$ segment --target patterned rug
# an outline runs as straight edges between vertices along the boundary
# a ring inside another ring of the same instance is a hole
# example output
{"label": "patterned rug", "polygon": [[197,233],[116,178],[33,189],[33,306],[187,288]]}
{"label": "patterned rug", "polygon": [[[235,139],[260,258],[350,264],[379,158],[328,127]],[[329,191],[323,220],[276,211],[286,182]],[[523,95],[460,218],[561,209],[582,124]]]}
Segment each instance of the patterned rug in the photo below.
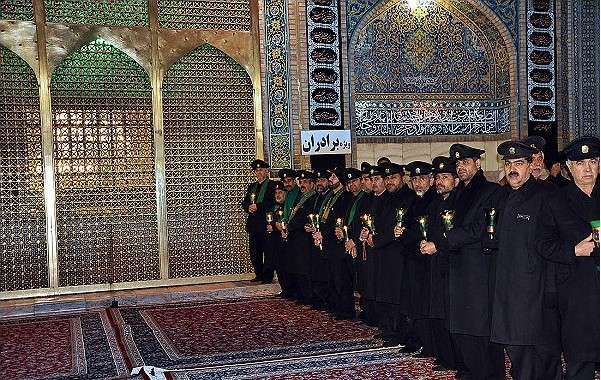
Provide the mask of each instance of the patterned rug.
{"label": "patterned rug", "polygon": [[172,377],[177,380],[258,379],[281,380],[326,380],[387,379],[410,380],[454,380],[454,372],[432,372],[432,359],[415,359],[391,349],[381,349],[374,351],[327,355],[322,357],[304,358],[267,363],[243,365],[228,368],[189,370],[190,371],[172,373]]}
{"label": "patterned rug", "polygon": [[111,310],[125,341],[125,346],[134,366],[150,365],[168,369],[219,365],[285,358],[378,347],[383,343],[374,337],[376,330],[356,322],[335,320],[325,312],[320,312],[284,299],[268,297],[247,299],[210,301],[200,303],[146,307],[123,308]]}
{"label": "patterned rug", "polygon": [[74,315],[68,315],[39,318],[25,318],[4,320],[0,321],[0,351],[2,358],[0,362],[0,379],[50,379],[111,378],[127,376],[128,372],[125,360],[120,351],[107,313],[103,311]]}

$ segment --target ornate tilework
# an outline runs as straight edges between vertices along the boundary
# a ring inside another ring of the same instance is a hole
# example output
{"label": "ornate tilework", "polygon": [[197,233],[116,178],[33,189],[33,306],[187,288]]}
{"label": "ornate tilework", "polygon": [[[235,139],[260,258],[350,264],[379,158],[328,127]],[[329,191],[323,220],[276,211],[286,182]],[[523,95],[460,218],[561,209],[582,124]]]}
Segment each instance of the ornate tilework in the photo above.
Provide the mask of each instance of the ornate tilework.
{"label": "ornate tilework", "polygon": [[362,21],[356,30],[349,52],[351,62],[352,94],[355,109],[353,123],[358,136],[464,135],[471,134],[491,134],[508,132],[510,127],[510,75],[511,57],[502,35],[483,13],[464,0],[451,3],[433,3],[419,15],[412,11],[405,2],[390,3],[373,10],[371,19]]}
{"label": "ornate tilework", "polygon": [[4,0],[0,2],[0,19],[16,20],[33,21],[33,7],[32,0]]}
{"label": "ornate tilework", "polygon": [[289,53],[288,8],[286,0],[266,0],[264,4],[265,32],[265,63],[266,67],[265,84],[265,95],[267,99],[267,110],[265,120],[269,135],[269,159],[272,169],[292,167],[292,129],[290,123],[290,94],[289,71]]}
{"label": "ornate tilework", "polygon": [[148,0],[90,0],[86,1],[76,0],[45,0],[47,22],[62,23],[108,25],[139,26],[148,26]]}
{"label": "ornate tilework", "polygon": [[51,84],[56,191],[59,282],[60,286],[71,286],[159,279],[158,235],[157,222],[151,91],[149,79],[142,67],[124,53],[102,39],[97,39],[70,55],[55,71]]}
{"label": "ornate tilework", "polygon": [[0,118],[1,122],[0,127],[0,292],[6,291],[48,287],[48,280],[46,232],[43,186],[42,136],[40,124],[38,82],[32,69],[20,58],[10,50],[0,46]]}
{"label": "ornate tilework", "polygon": [[569,1],[571,7],[568,16],[572,25],[571,31],[573,44],[569,48],[568,53],[572,62],[569,84],[570,103],[569,132],[566,126],[562,126],[564,130],[564,137],[574,138],[585,135],[599,135],[599,122],[600,108],[599,104],[600,56],[599,46],[595,37],[599,35],[600,28],[599,21],[599,2],[595,1]]}
{"label": "ornate tilework", "polygon": [[[480,0],[485,4],[500,18],[510,31],[516,45],[519,29],[518,21],[520,0],[508,0],[504,1],[494,0]],[[347,27],[349,44],[352,36],[354,34],[359,23],[365,15],[371,11],[377,4],[382,3],[387,0],[351,0],[347,2]]]}
{"label": "ornate tilework", "polygon": [[[311,129],[337,128],[343,125],[341,104],[342,98],[341,93],[340,56],[341,58],[340,44],[339,1],[322,1],[308,0],[306,3],[307,21],[308,77],[310,120]],[[318,75],[321,71],[331,75],[328,76]]]}
{"label": "ornate tilework", "polygon": [[442,135],[494,134],[508,132],[510,128],[510,107],[508,101],[494,102],[462,101],[447,102],[427,101],[414,102],[410,101],[403,102],[385,101],[357,101],[355,105],[355,119],[357,135],[370,137]]}
{"label": "ornate tilework", "polygon": [[208,29],[231,30],[238,30],[249,31],[251,26],[250,4],[248,0],[159,0],[159,18],[162,28],[179,29]]}
{"label": "ornate tilework", "polygon": [[533,6],[533,0],[529,0],[527,16],[528,20],[527,29],[528,73],[528,103],[529,121],[541,121],[546,125],[555,120],[555,54],[553,0],[544,0],[550,5],[546,9]]}

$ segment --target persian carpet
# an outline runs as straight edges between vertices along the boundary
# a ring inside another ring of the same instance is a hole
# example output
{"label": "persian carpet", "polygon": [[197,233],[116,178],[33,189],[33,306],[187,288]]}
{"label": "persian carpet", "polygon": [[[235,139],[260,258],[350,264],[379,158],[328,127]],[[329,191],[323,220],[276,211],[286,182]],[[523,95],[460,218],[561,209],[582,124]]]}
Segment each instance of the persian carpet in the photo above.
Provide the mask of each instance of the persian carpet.
{"label": "persian carpet", "polygon": [[130,307],[111,310],[123,337],[126,349],[134,367],[148,365],[169,369],[219,365],[285,358],[378,347],[383,343],[375,338],[376,330],[356,322],[335,320],[325,312],[316,311],[287,300],[271,297],[233,300],[216,300],[199,303],[145,307]]}
{"label": "persian carpet", "polygon": [[128,368],[119,348],[108,315],[105,311],[81,313],[80,314],[45,317],[35,317],[4,320],[0,321],[0,351],[2,358],[0,362],[0,379],[75,379],[86,378],[90,379],[123,377],[128,375]]}
{"label": "persian carpet", "polygon": [[378,379],[419,380],[454,380],[454,372],[450,371],[442,372],[432,372],[432,359],[418,359],[402,354],[392,348],[372,351],[338,354],[316,357],[300,358],[267,363],[251,364],[225,368],[199,369],[173,373],[172,377],[177,380],[258,379],[281,380],[323,380],[327,379],[336,380]]}

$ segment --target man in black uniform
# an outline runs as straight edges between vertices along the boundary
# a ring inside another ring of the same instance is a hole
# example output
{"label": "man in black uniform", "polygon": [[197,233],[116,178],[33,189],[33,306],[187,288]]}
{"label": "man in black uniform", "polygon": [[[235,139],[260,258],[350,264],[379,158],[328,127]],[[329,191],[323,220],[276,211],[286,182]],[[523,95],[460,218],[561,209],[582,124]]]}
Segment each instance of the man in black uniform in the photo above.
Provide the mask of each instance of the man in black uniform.
{"label": "man in black uniform", "polygon": [[[431,164],[421,161],[413,161],[405,167],[409,173],[413,190],[416,196],[410,212],[413,217],[408,224],[409,228],[400,239],[408,249],[406,258],[404,278],[409,285],[409,319],[412,324],[412,329],[415,335],[415,348],[423,347],[421,352],[416,356],[420,357],[427,357],[434,356],[434,344],[431,324],[429,318],[429,282],[426,278],[426,274],[429,273],[430,257],[421,254],[419,247],[421,242],[424,238],[416,219],[428,215],[428,208],[436,196],[436,189],[432,187],[433,181]],[[410,343],[408,349],[412,348]]]}
{"label": "man in black uniform", "polygon": [[[329,259],[325,252],[317,246],[312,245],[311,250],[311,278],[313,295],[312,304],[313,308],[317,310],[327,310],[332,301],[329,286]],[[321,210],[332,195],[329,184],[330,173],[326,170],[316,170],[316,190],[317,194],[313,208],[313,214],[317,215],[321,214]],[[307,226],[307,232],[311,233],[314,232],[312,226]]]}
{"label": "man in black uniform", "polygon": [[[344,219],[350,197],[349,193],[345,191],[344,174],[344,168],[335,168],[330,171],[330,179],[331,195],[320,209],[321,230],[313,235],[316,244],[321,244],[324,252],[328,259],[329,269],[329,290],[331,297],[330,311],[337,319],[350,319],[354,318],[354,307],[349,307],[349,300],[347,296],[347,271],[344,265],[346,265],[348,256],[345,250],[344,243],[337,238],[335,232],[336,224],[337,220]],[[349,285],[352,293],[352,281]],[[351,297],[351,304],[353,304]]]}
{"label": "man in black uniform", "polygon": [[[396,223],[396,210],[403,208],[409,211],[416,195],[403,183],[404,170],[402,165],[392,163],[384,166],[384,178],[387,191],[390,197],[386,210],[382,210],[374,216],[376,223],[376,233],[371,233],[367,238],[368,245],[376,249],[376,257],[379,263],[379,276],[377,281],[376,300],[378,319],[378,324],[387,345],[395,345],[401,343],[407,329],[405,317],[407,313],[402,307],[409,297],[410,289],[404,286],[403,278],[405,262],[405,255],[408,248],[399,240],[394,237],[394,227]],[[406,216],[411,219],[411,214]]]}
{"label": "man in black uniform", "polygon": [[291,271],[293,266],[292,257],[292,253],[287,240],[282,237],[287,231],[287,224],[290,213],[295,205],[297,204],[300,198],[300,190],[296,183],[296,172],[290,169],[282,169],[277,173],[282,182],[286,193],[284,204],[282,212],[277,214],[276,219],[276,226],[282,239],[282,248],[278,257],[278,263],[279,269],[278,276],[282,292],[281,296],[290,299],[294,299],[298,297],[297,292]]}
{"label": "man in black uniform", "polygon": [[447,228],[452,228],[453,218],[449,219],[447,226],[443,225],[442,214],[446,212],[453,213],[455,207],[454,202],[456,194],[454,190],[459,182],[454,161],[447,157],[438,156],[432,162],[436,191],[438,196],[430,205],[428,212],[428,241],[422,241],[420,245],[420,252],[431,257],[430,270],[428,275],[430,284],[429,305],[429,315],[434,336],[435,354],[438,366],[433,367],[435,371],[454,369],[462,370],[458,364],[458,354],[452,341],[449,329],[449,259],[448,244],[445,248],[446,240],[444,236]]}
{"label": "man in black uniform", "polygon": [[533,150],[531,167],[532,169],[532,176],[536,179],[542,181],[546,181],[549,176],[549,172],[545,166],[545,156],[543,150],[546,144],[546,140],[540,136],[532,135],[520,141],[524,144],[531,147]]}
{"label": "man in black uniform", "polygon": [[592,379],[599,364],[599,249],[592,240],[591,221],[599,221],[599,139],[595,137],[583,137],[574,141],[563,150],[574,182],[556,191],[543,208],[538,237],[539,253],[550,260],[560,263],[557,273],[558,306],[561,317],[561,334],[562,346],[567,366],[566,379]]}
{"label": "man in black uniform", "polygon": [[377,326],[379,318],[377,313],[376,300],[377,288],[380,277],[380,272],[379,259],[377,255],[377,249],[368,245],[367,240],[370,230],[365,227],[366,222],[365,217],[371,216],[374,226],[371,232],[379,230],[390,217],[390,194],[386,190],[384,179],[384,168],[377,166],[372,166],[369,170],[373,190],[373,194],[364,214],[360,214],[361,222],[360,234],[355,233],[356,225],[353,230],[353,238],[357,251],[357,256],[363,260],[363,264],[365,276],[363,295],[362,320],[371,326]]}
{"label": "man in black uniform", "polygon": [[366,162],[361,163],[361,171],[362,175],[361,178],[361,183],[362,191],[368,194],[372,194],[373,190],[373,187],[370,172],[370,171],[372,167],[373,166]]}
{"label": "man in black uniform", "polygon": [[458,176],[461,182],[457,188],[457,195],[455,211],[455,227],[445,234],[450,254],[450,330],[460,352],[466,367],[465,378],[478,380],[491,379],[505,379],[504,357],[502,346],[490,342],[490,313],[492,282],[491,274],[493,258],[484,254],[482,239],[485,233],[485,210],[495,203],[493,198],[500,186],[487,181],[482,171],[480,157],[485,151],[460,144],[453,144],[450,148],[450,155],[456,162]]}
{"label": "man in black uniform", "polygon": [[504,190],[498,206],[499,217],[495,239],[485,238],[489,247],[498,247],[495,251],[495,281],[492,314],[491,333],[491,341],[504,345],[511,361],[511,372],[514,380],[561,380],[560,352],[557,310],[544,300],[546,296],[551,294],[548,288],[547,271],[552,268],[552,264],[537,253],[535,243],[538,238],[535,227],[540,221],[542,207],[553,190],[532,176],[532,160],[537,148],[515,141],[508,141],[499,145],[497,152],[503,156],[505,173],[508,183]]}
{"label": "man in black uniform", "polygon": [[275,188],[273,182],[269,180],[269,165],[263,160],[258,159],[251,162],[251,168],[258,181],[250,184],[247,188],[245,196],[242,202],[242,207],[248,214],[246,225],[246,229],[249,235],[249,247],[251,262],[256,276],[250,282],[266,282],[273,278],[273,268],[268,268],[264,267],[264,254],[266,219],[266,210],[270,210],[273,208]]}
{"label": "man in black uniform", "polygon": [[[278,215],[283,212],[283,208],[285,200],[286,194],[283,183],[280,181],[274,181],[274,186],[275,190],[274,195],[275,202],[273,208],[266,211],[271,213],[271,222],[267,222],[266,233],[265,260],[265,265],[274,268],[277,274],[280,285],[284,290],[285,278],[283,281],[281,277],[285,277],[281,271],[280,262],[280,256],[283,249],[283,243],[280,232],[277,228]],[[267,282],[270,279],[264,278]]]}
{"label": "man in black uniform", "polygon": [[562,175],[561,165],[564,160],[563,160],[558,152],[554,150],[549,152],[545,156],[545,164],[549,171],[549,176],[547,179],[547,181],[551,182],[559,188],[563,187],[572,182]]}
{"label": "man in black uniform", "polygon": [[298,302],[305,305],[310,305],[312,300],[311,277],[310,278],[311,268],[310,269],[311,260],[310,251],[312,243],[311,234],[306,231],[305,226],[310,223],[308,215],[312,213],[315,202],[316,193],[314,189],[315,185],[315,174],[306,170],[302,170],[297,172],[301,195],[300,199],[290,212],[288,216],[288,226],[287,231],[283,236],[287,241],[287,247],[288,251],[291,255],[291,275]]}

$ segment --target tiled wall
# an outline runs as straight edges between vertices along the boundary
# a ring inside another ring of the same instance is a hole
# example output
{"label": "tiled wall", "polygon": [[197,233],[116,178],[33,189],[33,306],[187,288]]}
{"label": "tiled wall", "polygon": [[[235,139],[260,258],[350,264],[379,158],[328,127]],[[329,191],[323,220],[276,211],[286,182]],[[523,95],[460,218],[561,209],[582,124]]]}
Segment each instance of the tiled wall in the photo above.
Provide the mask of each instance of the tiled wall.
{"label": "tiled wall", "polygon": [[[428,142],[424,143],[357,143],[357,163],[359,164],[364,161],[374,165],[378,158],[385,156],[394,162],[404,164],[417,160],[429,162],[435,157],[441,155],[448,156],[451,142]],[[460,142],[467,145],[483,149],[487,152],[482,158],[482,167],[485,172],[496,172],[502,168],[496,150],[498,145],[505,140],[497,141],[482,141]]]}

